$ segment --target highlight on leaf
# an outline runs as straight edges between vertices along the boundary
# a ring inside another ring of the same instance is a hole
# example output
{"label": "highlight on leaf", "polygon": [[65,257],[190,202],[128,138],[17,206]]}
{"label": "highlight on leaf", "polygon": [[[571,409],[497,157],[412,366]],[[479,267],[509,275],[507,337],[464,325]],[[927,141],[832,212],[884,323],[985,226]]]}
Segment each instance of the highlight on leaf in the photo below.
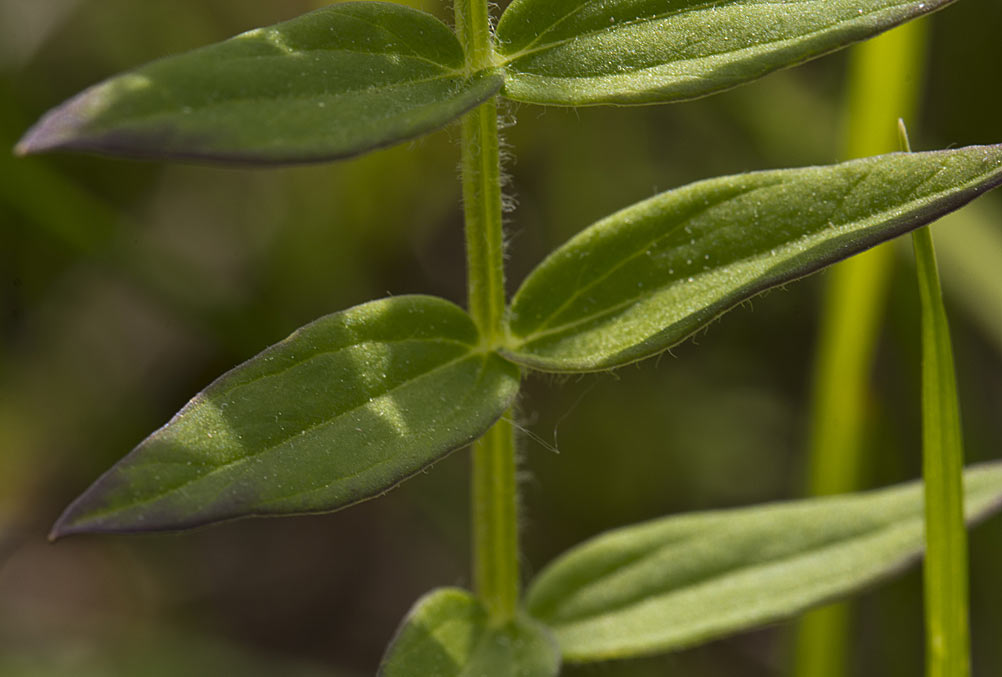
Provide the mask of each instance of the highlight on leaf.
{"label": "highlight on leaf", "polygon": [[559,649],[546,628],[536,621],[523,615],[501,625],[492,624],[485,606],[470,593],[460,589],[443,588],[431,592],[417,602],[402,624],[382,661],[377,677],[553,677],[558,674],[560,665]]}
{"label": "highlight on leaf", "polygon": [[844,47],[950,4],[954,0],[797,0],[792,2],[753,0],[536,0],[514,0],[502,15],[497,31],[500,53],[506,65],[505,96],[523,102],[560,105],[627,104],[679,101],[712,94]]}
{"label": "highlight on leaf", "polygon": [[506,357],[544,371],[590,371],[620,366],[658,353],[678,343],[732,307],[765,290],[806,275],[891,238],[931,222],[1002,182],[1002,149],[1001,145],[922,153],[895,153],[831,166],[759,172],[707,180],[667,192],[623,210],[587,228],[550,255],[530,274],[512,300]]}
{"label": "highlight on leaf", "polygon": [[[526,599],[529,612],[553,630],[566,661],[579,662],[634,657],[684,648],[796,615],[807,608],[862,589],[918,561],[924,549],[923,486],[918,481],[878,491],[671,517],[608,532],[578,546],[544,569],[531,585]],[[1002,508],[1002,462],[968,468],[965,474],[966,520],[970,525]]]}
{"label": "highlight on leaf", "polygon": [[219,378],[184,407],[168,424],[153,434],[107,472],[70,506],[53,527],[53,538],[79,532],[126,532],[180,529],[238,517],[333,511],[383,493],[437,460],[482,435],[508,407],[519,390],[519,368],[484,349],[473,321],[461,308],[436,297],[404,296],[375,301],[321,318]]}
{"label": "highlight on leaf", "polygon": [[256,29],[211,46],[153,62],[90,88],[45,115],[23,138],[16,149],[21,154],[63,149],[132,156],[259,164],[314,162],[346,157],[406,140],[437,129],[497,93],[503,77],[493,70],[467,73],[463,50],[450,28],[429,14],[391,3],[366,1],[336,4],[270,27]]}

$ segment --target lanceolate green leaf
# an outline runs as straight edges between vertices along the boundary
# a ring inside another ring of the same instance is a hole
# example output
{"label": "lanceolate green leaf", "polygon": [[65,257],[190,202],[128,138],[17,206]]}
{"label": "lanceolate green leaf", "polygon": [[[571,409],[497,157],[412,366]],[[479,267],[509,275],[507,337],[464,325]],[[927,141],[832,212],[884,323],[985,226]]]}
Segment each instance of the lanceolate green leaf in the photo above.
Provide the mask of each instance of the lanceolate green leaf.
{"label": "lanceolate green leaf", "polygon": [[558,673],[560,662],[559,650],[546,629],[536,621],[522,615],[500,627],[490,627],[486,608],[471,594],[459,589],[446,588],[434,591],[419,600],[399,629],[381,664],[377,677],[552,677]]}
{"label": "lanceolate green leaf", "polygon": [[508,69],[504,95],[524,102],[570,105],[665,102],[695,98],[733,87],[778,69],[828,53],[950,4],[951,0],[579,0],[515,0],[503,14],[498,27],[499,50]]}
{"label": "lanceolate green leaf", "polygon": [[478,438],[509,406],[518,390],[519,369],[484,348],[471,318],[457,306],[434,297],[406,296],[373,302],[317,320],[218,379],[161,428],[106,473],[67,509],[53,529],[53,537],[79,532],[110,532],[178,529],[241,516],[331,511],[383,493],[449,452]]}
{"label": "lanceolate green leaf", "polygon": [[[923,490],[919,481],[907,485],[875,492],[673,517],[610,532],[576,548],[545,569],[530,588],[527,602],[530,613],[554,630],[566,661],[589,661],[642,655],[682,648],[797,614],[809,607],[859,589],[896,572],[918,559],[923,551]],[[967,520],[973,523],[1002,507],[1002,464],[996,463],[967,470],[965,479]]]}
{"label": "lanceolate green leaf", "polygon": [[351,2],[334,5],[271,27],[250,31],[224,42],[150,64],[92,87],[47,114],[22,140],[17,151],[25,153],[55,149],[70,149],[136,156],[255,163],[313,162],[348,156],[408,139],[438,128],[493,95],[501,87],[502,77],[495,71],[467,72],[462,47],[449,28],[429,14],[387,2]]}
{"label": "lanceolate green leaf", "polygon": [[880,156],[826,167],[760,172],[709,180],[664,193],[604,219],[570,240],[533,271],[512,300],[508,354],[512,359],[546,371],[588,371],[618,366],[656,353],[676,344],[733,306],[766,289],[803,276],[874,245],[925,224],[955,209],[1002,182],[1002,146],[976,146],[957,150]]}

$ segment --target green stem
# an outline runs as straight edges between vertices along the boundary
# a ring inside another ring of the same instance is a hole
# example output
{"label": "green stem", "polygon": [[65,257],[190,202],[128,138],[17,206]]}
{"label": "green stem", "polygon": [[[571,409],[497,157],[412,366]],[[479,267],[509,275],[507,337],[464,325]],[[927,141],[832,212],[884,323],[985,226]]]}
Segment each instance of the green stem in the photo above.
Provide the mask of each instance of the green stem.
{"label": "green stem", "polygon": [[[493,344],[501,337],[505,308],[503,245],[503,228],[498,125],[496,102],[492,99],[464,116],[462,139],[462,179],[467,253],[469,309],[489,344]],[[455,7],[457,33],[465,49],[468,70],[475,71],[493,66],[494,54],[487,0],[456,0]]]}
{"label": "green stem", "polygon": [[[504,286],[503,234],[499,140],[496,102],[492,99],[464,117],[462,139],[462,178],[467,256],[469,309],[488,346],[495,346],[502,337],[506,301]],[[519,596],[517,502],[515,441],[510,419],[505,417],[474,445],[472,479],[474,588],[488,608],[492,621],[501,624],[511,619],[516,612]],[[487,0],[455,0],[456,31],[466,52],[468,70],[478,70],[493,66],[494,54]]]}
{"label": "green stem", "polygon": [[505,308],[501,187],[500,181],[499,146],[496,104],[493,99],[466,115],[463,121],[462,154],[462,175],[467,253],[469,309],[489,346],[495,345],[501,337]]}
{"label": "green stem", "polygon": [[924,572],[927,639],[927,676],[932,677],[966,677],[970,674],[969,655],[967,545],[963,511],[962,466],[963,453],[952,349],[931,234],[927,227],[913,232],[913,238],[922,310],[922,360],[923,472],[925,483],[926,536],[927,550]]}
{"label": "green stem", "polygon": [[513,429],[508,420],[502,420],[473,446],[473,523],[474,575],[476,591],[487,606],[493,620],[500,624],[510,620],[516,612],[519,596],[516,472]]}
{"label": "green stem", "polygon": [[[814,496],[856,491],[862,482],[865,432],[870,402],[870,377],[884,312],[894,256],[892,246],[884,245],[840,264],[829,273],[823,299],[818,350],[814,369],[807,480],[808,492]],[[853,158],[897,150],[896,118],[913,116],[917,107],[926,40],[925,22],[913,22],[856,47],[851,51],[847,102],[846,155]],[[806,614],[797,630],[794,674],[800,677],[842,677],[849,674],[849,606],[839,603]]]}

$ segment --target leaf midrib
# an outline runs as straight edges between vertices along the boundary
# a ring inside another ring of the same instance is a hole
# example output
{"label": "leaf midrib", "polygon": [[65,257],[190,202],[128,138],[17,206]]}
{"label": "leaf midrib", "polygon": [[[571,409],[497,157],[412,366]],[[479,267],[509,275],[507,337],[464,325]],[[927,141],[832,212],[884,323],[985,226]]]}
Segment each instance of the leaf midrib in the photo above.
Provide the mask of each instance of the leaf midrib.
{"label": "leaf midrib", "polygon": [[[264,506],[289,500],[290,498],[302,496],[307,494],[325,491],[337,482],[356,477],[392,460],[393,459],[382,459],[357,472],[333,480],[320,487],[298,491],[268,500],[259,505]],[[461,410],[479,390],[486,376],[489,355],[485,353],[477,353],[472,352],[459,360],[473,358],[482,360],[482,364],[478,372],[477,377],[462,402],[452,407],[448,416],[454,417],[456,411]],[[422,470],[418,469],[412,474],[416,474]]]}
{"label": "leaf midrib", "polygon": [[[791,561],[828,549],[834,549],[858,540],[863,540],[889,532],[912,527],[914,522],[921,522],[922,516],[911,516],[899,521],[883,523],[851,534],[816,543],[810,548],[749,563],[740,563],[722,570],[687,580],[684,584],[654,591],[646,590],[599,610],[573,617],[549,621],[555,625],[584,623],[609,614],[619,613],[640,603],[680,593],[692,588],[709,585],[718,580],[729,578],[742,573]],[[617,568],[611,570],[601,577],[576,588],[567,598],[592,588],[601,586],[603,580],[615,575],[625,569],[655,559],[669,548],[678,548],[681,544],[676,543],[654,549]],[[722,540],[741,529],[741,524],[719,530],[712,538]],[[705,537],[690,537],[690,541]],[[559,610],[551,616],[559,617]]]}
{"label": "leaf midrib", "polygon": [[708,0],[702,4],[691,8],[665,12],[647,17],[640,17],[620,23],[609,29],[605,28],[591,31],[569,38],[565,38],[534,49],[533,46],[539,43],[547,34],[591,4],[595,4],[596,0],[586,0],[550,24],[523,48],[514,54],[507,57],[506,63],[539,51],[543,51],[583,37],[589,37],[607,31],[611,31],[649,21],[658,21],[676,15],[703,10],[728,0]]}
{"label": "leaf midrib", "polygon": [[[873,10],[831,23],[811,32],[758,43],[738,49],[721,51],[704,54],[693,58],[669,60],[621,73],[603,73],[595,75],[567,76],[547,75],[528,72],[518,72],[537,77],[558,80],[581,80],[605,77],[621,77],[661,67],[668,63],[677,64],[696,62],[726,54],[738,55],[760,47],[809,39],[825,32],[838,25],[852,23],[862,18],[900,8],[911,3],[903,2],[897,4]],[[601,28],[558,40],[536,48],[522,50],[511,55],[505,55],[501,60],[501,66],[508,66],[520,59],[533,54],[561,47],[572,42],[604,34],[613,34],[623,29],[642,24],[658,22],[670,17],[704,10],[719,3],[710,2],[691,10],[681,10],[633,20],[616,24],[608,28]],[[799,0],[790,4],[817,4],[817,0]],[[772,4],[770,3],[753,3],[757,4]]]}
{"label": "leaf midrib", "polygon": [[[87,512],[90,521],[134,509],[139,506],[149,504],[182,490],[187,486],[195,482],[200,481],[232,467],[273,452],[293,438],[320,427],[332,424],[338,420],[369,405],[373,400],[380,399],[390,395],[400,389],[429,377],[462,361],[482,356],[475,350],[471,349],[468,353],[437,366],[413,378],[403,381],[363,402],[342,411],[328,419],[303,428],[275,443],[267,446],[256,452],[245,455],[217,466],[208,471],[142,500],[134,501],[122,507],[115,507],[104,510],[95,510]],[[360,472],[364,472],[391,459],[384,459],[369,466]],[[172,465],[176,462],[161,461],[157,463]],[[356,476],[361,473],[356,473],[348,477]],[[150,462],[143,465],[155,465]]]}
{"label": "leaf midrib", "polygon": [[[440,338],[427,338],[408,337],[397,339],[368,339],[344,345],[333,349],[310,352],[307,357],[300,358],[284,367],[274,371],[270,371],[236,383],[225,391],[228,396],[237,391],[265,379],[283,375],[289,371],[300,367],[317,358],[336,355],[353,349],[379,345],[400,345],[409,343],[430,344],[454,344],[466,349],[470,353],[475,345],[458,339]],[[294,346],[278,344],[283,349],[295,349]]]}
{"label": "leaf midrib", "polygon": [[[302,95],[288,94],[269,96],[235,96],[216,101],[194,105],[177,103],[175,108],[168,108],[142,114],[133,114],[129,116],[130,123],[140,123],[161,118],[170,118],[182,113],[185,108],[191,108],[191,113],[199,113],[229,106],[273,102],[277,99],[285,101],[333,100],[335,107],[339,98],[349,98],[364,94],[375,94],[392,95],[393,91],[407,88],[411,86],[453,79],[462,82],[464,88],[454,93],[451,98],[439,103],[450,103],[461,95],[469,92],[469,86],[477,76],[487,71],[482,71],[471,76],[445,74],[434,77],[355,89],[347,89],[331,93]],[[407,113],[412,109],[403,109],[398,115]],[[332,108],[329,112],[334,116],[336,109]],[[436,102],[427,105],[434,106]]]}
{"label": "leaf midrib", "polygon": [[[187,107],[197,110],[235,103],[266,101],[275,99],[290,100],[306,100],[314,98],[348,96],[364,92],[370,92],[435,82],[442,80],[455,79],[468,83],[473,81],[479,75],[488,71],[484,70],[469,76],[461,72],[450,72],[423,78],[402,80],[378,84],[373,84],[353,88],[349,87],[305,94],[289,93],[284,93],[272,95],[228,95],[217,101],[203,103],[193,106],[189,104],[177,104],[178,109],[168,109],[164,112],[158,112],[157,115],[172,114]],[[151,115],[135,115],[134,118],[151,117]]]}
{"label": "leaf midrib", "polygon": [[318,52],[328,54],[348,54],[358,56],[380,58],[391,60],[396,59],[423,62],[435,67],[445,72],[457,75],[469,75],[468,70],[450,66],[426,57],[408,53],[369,51],[331,46],[329,47],[317,47],[306,49],[295,49],[291,52],[274,54],[234,55],[227,56],[223,62],[238,63],[242,61],[257,61],[267,59],[283,60],[298,57],[302,58]]}
{"label": "leaf midrib", "polygon": [[[665,232],[661,232],[645,242],[643,246],[638,248],[628,256],[619,260],[600,275],[594,278],[584,285],[577,286],[574,292],[562,303],[531,333],[523,337],[520,347],[553,333],[575,326],[588,318],[558,326],[548,330],[544,329],[564,310],[589,291],[615,273],[615,272],[646,253],[648,249],[654,246],[660,241],[674,235],[694,218],[698,217],[711,209],[726,203],[738,197],[752,193],[759,189],[770,187],[782,181],[770,184],[753,186],[741,192],[728,194],[719,201],[706,204]],[[599,317],[603,313],[597,313],[594,317]],[[642,295],[633,300],[644,297]]]}
{"label": "leaf midrib", "polygon": [[[649,291],[645,292],[576,320],[547,330],[534,332],[522,338],[521,342],[507,349],[517,351],[541,339],[605,317],[645,299],[656,297],[675,285],[678,281],[674,280]],[[1000,173],[1000,167],[996,167],[979,175],[955,189],[949,189],[906,202],[901,203],[895,208],[876,213],[865,220],[872,223],[884,221],[887,215],[897,212],[904,214],[914,213],[917,204],[923,201],[937,202],[945,196],[964,192],[981,184],[984,178]],[[946,168],[940,166],[915,186],[910,193],[913,194]],[[737,265],[759,257],[753,255],[730,261],[728,265]],[[815,231],[806,235],[806,239],[812,239],[821,231]],[[631,261],[647,248],[630,255]],[[706,273],[701,272],[691,277],[697,278],[703,277]],[[858,230],[864,230],[868,227],[861,226]],[[843,226],[848,224],[842,223],[836,225]]]}
{"label": "leaf midrib", "polygon": [[[537,618],[551,618],[557,615],[560,605],[559,598],[567,598],[626,568],[638,563],[652,556],[654,552],[670,547],[678,547],[701,536],[690,530],[664,538],[657,546],[651,548],[623,549],[628,551],[619,556],[612,557],[600,567],[601,574],[568,587],[572,591],[568,594],[544,596],[542,602],[533,601],[533,591],[530,587],[526,602],[528,609]],[[718,520],[726,517],[724,510],[716,513],[706,513],[706,523],[700,525],[702,530],[715,527],[714,517]],[[551,607],[551,613],[542,613],[538,611],[541,606],[544,610]],[[578,566],[575,561],[568,566]],[[561,564],[557,559],[556,566]],[[602,541],[596,541],[597,546]],[[546,575],[545,568],[542,576]],[[558,600],[555,604],[554,597]]]}

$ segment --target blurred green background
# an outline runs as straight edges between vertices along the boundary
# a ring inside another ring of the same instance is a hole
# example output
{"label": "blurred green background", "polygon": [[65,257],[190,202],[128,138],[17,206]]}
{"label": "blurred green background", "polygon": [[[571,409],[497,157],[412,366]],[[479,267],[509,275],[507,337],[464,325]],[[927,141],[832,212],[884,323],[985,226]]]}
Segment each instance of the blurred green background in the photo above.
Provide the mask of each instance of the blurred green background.
{"label": "blurred green background", "polygon": [[[388,294],[432,293],[463,302],[464,282],[458,178],[458,128],[454,125],[424,139],[333,165],[256,172],[69,156],[17,159],[0,151],[0,675],[371,675],[399,620],[418,596],[436,585],[468,585],[467,453],[460,451],[387,496],[334,515],[235,522],[184,534],[137,537],[77,537],[49,546],[44,535],[64,505],[217,375],[318,316]],[[574,377],[530,376],[520,422],[542,441],[523,441],[524,569],[527,577],[566,548],[602,530],[679,511],[741,505],[804,495],[806,416],[821,275],[747,303],[664,357],[608,374]],[[842,146],[845,55],[840,53],[704,101],[661,107],[562,109],[506,104],[509,192],[518,208],[509,215],[510,290],[551,249],[588,224],[622,206],[690,181],[726,173],[838,161]],[[143,62],[279,21],[327,3],[302,0],[0,0],[0,146],[9,148],[40,113],[97,80]],[[1002,197],[994,194],[934,228],[952,317],[969,461],[999,458],[1002,439]],[[1000,64],[1002,4],[991,0],[965,0],[931,18],[933,40],[921,120],[910,132],[915,150],[1002,141]],[[917,296],[908,246],[903,246],[874,377],[866,475],[870,487],[915,478],[919,473]],[[854,675],[915,676],[923,670],[920,576],[916,571],[857,599]],[[568,675],[774,676],[788,673],[791,626],[780,625],[665,657],[567,669]],[[1002,520],[995,518],[972,532],[972,603],[975,676],[1002,675]],[[448,20],[450,8],[437,0],[409,2]]]}

